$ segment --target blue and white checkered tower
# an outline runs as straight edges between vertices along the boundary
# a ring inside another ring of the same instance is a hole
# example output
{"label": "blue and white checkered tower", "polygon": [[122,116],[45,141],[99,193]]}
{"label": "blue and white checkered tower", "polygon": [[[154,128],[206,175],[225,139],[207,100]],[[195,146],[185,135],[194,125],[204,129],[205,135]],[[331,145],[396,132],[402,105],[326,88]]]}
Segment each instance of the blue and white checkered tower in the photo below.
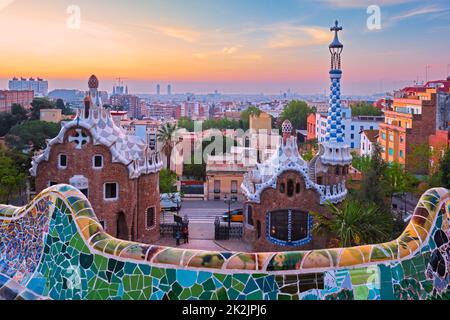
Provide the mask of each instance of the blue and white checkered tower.
{"label": "blue and white checkered tower", "polygon": [[335,37],[329,48],[331,55],[331,68],[330,72],[331,84],[330,104],[328,113],[326,138],[323,144],[324,148],[324,153],[321,158],[322,163],[332,165],[342,165],[342,166],[351,164],[352,160],[349,146],[345,144],[344,135],[344,129],[342,121],[341,96],[341,85],[340,83],[342,75],[341,64],[341,55],[344,47],[342,43],[339,41],[338,32],[344,29],[338,25],[340,24],[336,20],[335,26],[330,29],[331,31],[335,32]]}

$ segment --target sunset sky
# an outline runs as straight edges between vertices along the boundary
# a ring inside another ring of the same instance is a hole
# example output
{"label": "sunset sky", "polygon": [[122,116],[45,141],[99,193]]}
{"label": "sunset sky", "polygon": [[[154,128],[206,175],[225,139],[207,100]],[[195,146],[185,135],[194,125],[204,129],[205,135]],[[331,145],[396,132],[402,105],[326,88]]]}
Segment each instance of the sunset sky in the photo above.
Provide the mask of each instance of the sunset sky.
{"label": "sunset sky", "polygon": [[[216,89],[225,93],[274,93],[289,89],[301,93],[322,93],[328,86],[329,53],[327,47],[333,38],[329,28],[337,18],[344,27],[342,38],[345,48],[343,61],[344,75],[344,94],[362,94],[390,90],[425,78],[425,65],[431,65],[429,79],[442,79],[447,73],[450,63],[450,1],[382,0],[136,0],[119,1],[111,0],[0,0],[0,88],[7,88],[7,79],[14,76],[43,77],[50,81],[50,89],[61,88],[85,89],[88,76],[94,73],[100,78],[102,90],[111,91],[116,77],[125,77],[132,93],[154,93],[156,84],[160,83],[164,91],[168,83],[172,84],[175,92],[210,92]],[[367,6],[376,3],[381,7],[381,30],[371,31],[366,27]],[[78,5],[81,14],[80,29],[68,28],[72,15],[66,12],[70,5]]]}

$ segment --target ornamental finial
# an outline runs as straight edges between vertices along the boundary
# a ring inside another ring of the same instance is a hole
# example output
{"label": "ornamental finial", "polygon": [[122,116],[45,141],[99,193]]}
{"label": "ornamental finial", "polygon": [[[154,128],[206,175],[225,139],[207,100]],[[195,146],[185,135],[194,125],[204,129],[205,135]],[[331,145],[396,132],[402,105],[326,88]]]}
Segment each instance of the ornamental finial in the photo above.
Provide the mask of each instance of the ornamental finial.
{"label": "ornamental finial", "polygon": [[330,28],[330,31],[334,31],[335,33],[335,37],[333,41],[330,45],[329,47],[332,48],[343,48],[343,45],[339,40],[338,32],[343,30],[343,28],[339,26],[339,23],[336,19],[335,24],[335,26]]}

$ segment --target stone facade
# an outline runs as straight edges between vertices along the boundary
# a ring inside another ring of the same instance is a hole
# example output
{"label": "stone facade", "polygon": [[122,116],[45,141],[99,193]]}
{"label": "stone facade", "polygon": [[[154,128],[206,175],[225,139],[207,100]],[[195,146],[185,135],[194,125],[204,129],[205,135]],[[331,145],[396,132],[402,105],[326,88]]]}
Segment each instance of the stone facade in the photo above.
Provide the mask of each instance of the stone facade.
{"label": "stone facade", "polygon": [[120,239],[150,243],[159,240],[160,204],[159,181],[159,171],[163,165],[158,153],[152,152],[144,141],[133,135],[128,135],[124,129],[115,125],[109,110],[104,110],[100,103],[92,104],[97,93],[98,82],[91,78],[89,83],[91,92],[85,101],[85,109],[79,112],[74,120],[63,124],[59,135],[48,143],[47,148],[40,154],[33,158],[31,173],[36,179],[36,189],[38,193],[53,185],[60,184],[66,184],[74,186],[84,193],[98,215],[99,220],[107,232]]}
{"label": "stone facade", "polygon": [[[78,150],[67,140],[74,134],[76,129],[71,129],[65,135],[63,144],[56,145],[51,149],[49,159],[38,166],[36,178],[36,192],[40,192],[53,184],[71,184],[71,179],[78,175],[85,177],[89,183],[87,196],[106,231],[116,237],[128,240],[150,243],[159,240],[159,214],[160,210],[158,174],[145,175],[135,179],[130,179],[127,167],[119,163],[113,163],[111,154],[108,148],[102,145],[86,144],[82,150]],[[112,182],[118,183],[118,200],[104,200],[104,184]],[[147,229],[146,218],[148,208],[155,208],[154,226]],[[103,157],[103,168],[97,170],[93,166],[93,157],[99,155]],[[58,167],[58,155],[65,155],[67,159],[67,166],[64,170]],[[125,224],[119,224],[122,213],[125,218]],[[86,132],[92,142],[92,136]]]}
{"label": "stone facade", "polygon": [[[260,203],[254,202],[247,202],[245,209],[246,217],[245,221],[244,236],[245,241],[253,243],[253,250],[256,252],[274,252],[282,250],[308,250],[312,249],[325,248],[327,242],[325,238],[314,236],[309,243],[302,246],[291,247],[278,245],[271,241],[267,224],[267,215],[269,212],[283,210],[296,210],[303,211],[307,208],[308,211],[316,212],[324,215],[328,214],[326,208],[320,204],[320,200],[315,190],[306,188],[305,179],[295,171],[288,171],[279,176],[276,189],[268,188],[262,192]],[[282,184],[287,185],[289,180],[293,181],[295,186],[300,183],[300,193],[295,192],[294,196],[289,197],[286,191],[283,194],[280,190]],[[252,210],[252,225],[249,224],[249,210]]]}

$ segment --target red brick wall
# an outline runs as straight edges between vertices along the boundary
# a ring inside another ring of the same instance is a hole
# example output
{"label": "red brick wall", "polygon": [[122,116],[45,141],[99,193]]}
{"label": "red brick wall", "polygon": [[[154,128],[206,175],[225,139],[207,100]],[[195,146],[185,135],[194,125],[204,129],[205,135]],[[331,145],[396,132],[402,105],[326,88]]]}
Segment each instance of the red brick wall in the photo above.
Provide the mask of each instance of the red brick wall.
{"label": "red brick wall", "polygon": [[[268,188],[262,192],[260,204],[252,203],[246,203],[253,206],[253,211],[254,229],[244,227],[244,240],[252,242],[254,251],[264,252],[298,250],[306,250],[322,248],[326,248],[326,239],[322,237],[313,235],[313,241],[306,245],[298,247],[288,247],[275,245],[266,238],[266,213],[275,210],[289,209],[300,210],[310,212],[315,212],[327,215],[328,213],[325,207],[320,205],[320,196],[315,190],[311,189],[307,190],[302,176],[295,172],[286,172],[279,177],[277,184],[277,189]],[[292,197],[287,197],[287,188],[284,194],[280,193],[280,187],[281,183],[285,183],[286,187],[289,179],[294,180],[294,186],[298,181],[301,185],[301,190],[300,194],[296,194]],[[261,238],[257,240],[256,228],[258,220],[261,224]]]}
{"label": "red brick wall", "polygon": [[440,159],[441,161],[442,152],[446,152],[450,146],[450,131],[438,130],[435,135],[431,135],[429,138],[429,146],[433,148],[433,151],[431,155],[431,160],[433,164],[430,168],[431,173],[436,172],[437,168],[438,170]]}
{"label": "red brick wall", "polygon": [[[36,179],[36,189],[38,193],[48,187],[49,181],[67,184],[74,175],[82,175],[89,180],[89,199],[99,220],[106,222],[106,231],[113,236],[117,237],[117,216],[121,211],[125,214],[129,236],[128,240],[143,242],[153,242],[159,238],[159,215],[160,211],[159,190],[159,174],[146,175],[134,180],[129,179],[129,171],[125,165],[118,163],[112,163],[112,158],[109,149],[102,145],[93,145],[91,135],[90,142],[80,150],[76,149],[74,143],[68,143],[68,136],[74,135],[75,129],[71,129],[66,134],[63,144],[53,145],[48,162],[42,161],[38,167]],[[119,197],[117,201],[104,201],[104,184],[108,182],[117,182],[119,186]],[[145,224],[146,208],[155,206],[156,220],[155,227],[151,230],[147,230]],[[103,169],[93,169],[92,159],[93,155],[103,155]],[[58,169],[58,154],[67,154],[67,169]]]}
{"label": "red brick wall", "polygon": [[[405,145],[406,147],[406,167],[407,169],[411,167],[411,163],[414,161],[413,156],[413,151],[415,146],[421,145],[428,144],[429,135],[433,135],[436,131],[436,102],[435,97],[431,101],[422,101],[422,114],[419,116],[415,116],[413,121],[412,128],[407,130]],[[415,172],[421,174],[425,174],[428,172],[424,171],[425,172]]]}

